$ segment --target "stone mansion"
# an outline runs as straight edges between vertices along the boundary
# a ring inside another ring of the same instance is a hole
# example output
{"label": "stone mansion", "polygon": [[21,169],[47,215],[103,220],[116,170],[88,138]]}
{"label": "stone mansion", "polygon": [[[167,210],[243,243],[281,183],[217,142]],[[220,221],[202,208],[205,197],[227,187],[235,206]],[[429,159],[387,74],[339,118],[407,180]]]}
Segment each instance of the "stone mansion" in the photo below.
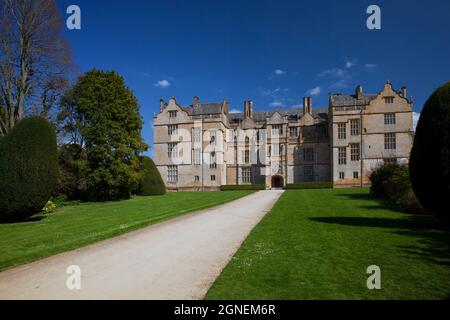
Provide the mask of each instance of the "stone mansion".
{"label": "stone mansion", "polygon": [[303,107],[283,110],[254,111],[252,101],[244,101],[244,113],[230,113],[229,102],[201,103],[197,96],[190,106],[182,106],[173,97],[167,102],[160,100],[160,112],[154,117],[154,159],[168,190],[180,191],[197,190],[217,190],[223,185],[265,184],[266,188],[280,188],[292,183],[309,182],[331,182],[336,187],[369,185],[368,174],[383,162],[408,162],[413,141],[413,100],[407,98],[406,87],[397,92],[388,80],[381,92],[374,94],[364,93],[362,87],[358,85],[353,95],[330,94],[328,108],[313,108],[312,97],[303,98]]}

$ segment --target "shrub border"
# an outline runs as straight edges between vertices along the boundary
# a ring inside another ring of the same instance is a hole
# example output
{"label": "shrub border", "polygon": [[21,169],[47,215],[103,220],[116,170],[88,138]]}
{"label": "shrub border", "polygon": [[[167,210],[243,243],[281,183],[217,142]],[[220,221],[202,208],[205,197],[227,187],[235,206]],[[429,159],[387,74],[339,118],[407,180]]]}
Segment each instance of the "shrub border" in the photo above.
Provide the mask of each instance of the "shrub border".
{"label": "shrub border", "polygon": [[265,190],[266,188],[265,184],[254,184],[252,185],[222,185],[220,188],[221,191],[233,191],[252,190],[258,191],[262,190]]}
{"label": "shrub border", "polygon": [[333,183],[331,182],[305,182],[303,183],[299,183],[287,184],[285,188],[286,190],[303,189],[333,189]]}

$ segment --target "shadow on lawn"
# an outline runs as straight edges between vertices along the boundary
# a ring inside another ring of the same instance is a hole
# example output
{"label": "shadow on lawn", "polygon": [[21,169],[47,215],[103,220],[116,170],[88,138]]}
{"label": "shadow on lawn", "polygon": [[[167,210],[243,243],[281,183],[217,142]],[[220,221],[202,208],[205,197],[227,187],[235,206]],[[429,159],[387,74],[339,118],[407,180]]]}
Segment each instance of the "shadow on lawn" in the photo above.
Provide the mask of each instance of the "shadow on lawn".
{"label": "shadow on lawn", "polygon": [[[361,227],[383,228],[391,232],[402,236],[414,238],[409,246],[397,246],[410,256],[416,256],[436,264],[450,266],[450,224],[444,221],[440,221],[430,215],[424,214],[404,214],[404,218],[386,218],[366,216],[367,217],[327,217],[309,218],[313,221],[323,223],[336,224],[348,226]],[[370,204],[363,205],[359,202],[354,204],[363,210],[372,210],[376,211],[383,210],[389,210],[395,212],[400,212],[385,202],[373,198],[367,193],[347,193],[343,192],[335,195],[350,200],[369,200]]]}
{"label": "shadow on lawn", "polygon": [[348,199],[355,200],[374,200],[367,191],[366,193],[339,193],[335,194],[335,196],[344,197]]}
{"label": "shadow on lawn", "polygon": [[0,225],[10,225],[26,223],[38,222],[43,220],[47,218],[47,215],[45,214],[42,214],[38,215],[27,218],[20,220],[1,220],[0,218]]}
{"label": "shadow on lawn", "polygon": [[441,265],[450,266],[450,233],[449,226],[439,222],[433,216],[423,215],[405,215],[405,218],[388,218],[366,217],[326,217],[310,218],[311,221],[349,226],[369,228],[382,228],[386,229],[390,232],[403,236],[412,238],[411,245],[403,246],[397,246],[409,256],[415,256],[433,263]]}

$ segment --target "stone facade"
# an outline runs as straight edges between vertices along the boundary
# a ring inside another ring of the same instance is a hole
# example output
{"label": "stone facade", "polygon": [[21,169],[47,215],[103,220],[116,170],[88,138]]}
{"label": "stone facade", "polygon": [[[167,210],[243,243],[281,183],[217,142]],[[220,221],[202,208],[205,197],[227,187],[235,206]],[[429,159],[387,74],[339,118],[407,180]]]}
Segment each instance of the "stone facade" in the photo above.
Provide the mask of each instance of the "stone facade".
{"label": "stone facade", "polygon": [[265,184],[267,188],[280,188],[292,183],[305,182],[333,182],[334,187],[367,185],[370,171],[384,161],[407,162],[413,142],[413,101],[406,99],[406,87],[398,93],[388,81],[379,94],[365,94],[359,85],[354,95],[331,94],[328,108],[313,109],[311,97],[303,98],[303,109],[277,110],[254,112],[252,101],[244,101],[244,113],[230,113],[228,101],[213,103],[200,103],[197,96],[190,106],[182,106],[172,97],[168,102],[160,101],[160,111],[154,118],[154,160],[169,190],[179,191],[198,190],[218,190],[222,185],[251,184]]}

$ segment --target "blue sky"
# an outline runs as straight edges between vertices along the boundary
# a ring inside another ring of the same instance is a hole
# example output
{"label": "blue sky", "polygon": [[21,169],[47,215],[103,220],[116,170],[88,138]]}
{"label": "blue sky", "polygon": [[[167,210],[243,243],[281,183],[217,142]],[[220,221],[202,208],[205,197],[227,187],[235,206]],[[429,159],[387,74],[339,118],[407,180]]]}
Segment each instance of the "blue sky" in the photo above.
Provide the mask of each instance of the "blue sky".
{"label": "blue sky", "polygon": [[[199,95],[201,103],[228,100],[232,109],[243,109],[243,100],[253,99],[256,111],[274,108],[285,109],[300,105],[303,96],[312,95],[314,107],[328,107],[328,93],[352,94],[359,83],[365,92],[378,93],[388,78],[396,88],[406,85],[415,102],[415,111],[420,112],[425,101],[432,91],[450,79],[450,37],[449,0],[409,1],[403,0],[370,2],[358,0],[334,1],[236,1],[188,0],[184,1],[100,0],[56,0],[65,21],[67,7],[72,4],[80,5],[82,15],[82,30],[64,31],[72,47],[75,63],[82,72],[94,68],[118,71],[138,98],[145,123],[143,134],[147,143],[151,144],[153,139],[151,123],[154,113],[158,111],[160,98],[167,100],[173,95],[183,105],[192,104],[193,96]],[[367,8],[371,3],[381,7],[382,30],[371,30],[366,28]]]}

